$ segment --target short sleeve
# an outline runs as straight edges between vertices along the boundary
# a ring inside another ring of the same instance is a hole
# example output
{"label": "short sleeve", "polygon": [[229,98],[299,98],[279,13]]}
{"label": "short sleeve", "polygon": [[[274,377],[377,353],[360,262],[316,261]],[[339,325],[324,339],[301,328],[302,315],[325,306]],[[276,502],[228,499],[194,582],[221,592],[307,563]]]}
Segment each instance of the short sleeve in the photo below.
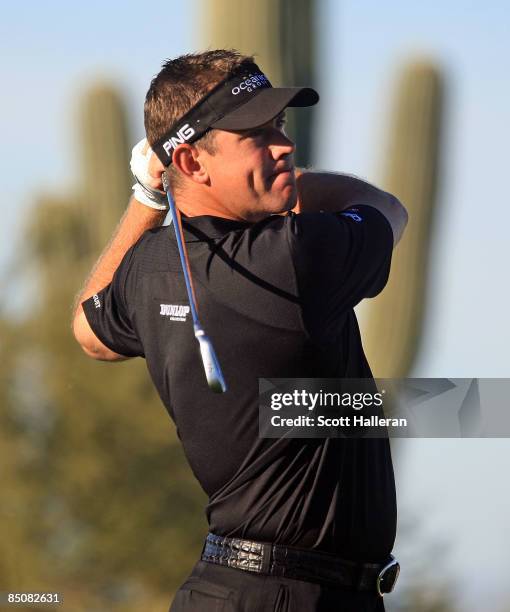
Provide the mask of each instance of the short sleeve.
{"label": "short sleeve", "polygon": [[291,250],[298,284],[303,301],[308,311],[319,313],[331,323],[339,319],[347,310],[351,309],[364,298],[375,297],[385,286],[389,275],[393,246],[393,231],[386,217],[375,208],[368,205],[360,205],[335,213],[313,213],[294,215],[290,233]]}
{"label": "short sleeve", "polygon": [[129,357],[144,356],[144,350],[133,323],[134,304],[136,297],[136,277],[135,258],[137,244],[128,250],[115,273],[110,284],[96,294],[84,301],[82,305],[88,322],[93,332],[101,342],[116,353]]}

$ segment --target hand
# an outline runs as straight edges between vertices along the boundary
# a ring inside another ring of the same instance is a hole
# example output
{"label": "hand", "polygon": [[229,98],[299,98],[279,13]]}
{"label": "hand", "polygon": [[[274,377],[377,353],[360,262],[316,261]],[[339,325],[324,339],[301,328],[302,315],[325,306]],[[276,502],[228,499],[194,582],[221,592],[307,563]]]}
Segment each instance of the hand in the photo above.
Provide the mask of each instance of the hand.
{"label": "hand", "polygon": [[155,209],[162,210],[168,209],[168,204],[165,192],[162,189],[162,175],[165,169],[161,162],[151,149],[145,137],[133,147],[130,165],[132,173],[137,181],[133,187],[135,199],[140,203]]}

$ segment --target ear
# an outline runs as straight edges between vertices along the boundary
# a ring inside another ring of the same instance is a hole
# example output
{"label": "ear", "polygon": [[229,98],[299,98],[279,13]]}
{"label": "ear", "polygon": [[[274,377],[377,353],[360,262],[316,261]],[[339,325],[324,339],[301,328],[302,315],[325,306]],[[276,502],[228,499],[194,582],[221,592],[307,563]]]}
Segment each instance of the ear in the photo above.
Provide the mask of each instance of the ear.
{"label": "ear", "polygon": [[194,146],[187,143],[180,145],[174,150],[172,158],[172,163],[177,170],[186,177],[198,183],[203,184],[209,182],[209,174],[205,165],[202,153]]}

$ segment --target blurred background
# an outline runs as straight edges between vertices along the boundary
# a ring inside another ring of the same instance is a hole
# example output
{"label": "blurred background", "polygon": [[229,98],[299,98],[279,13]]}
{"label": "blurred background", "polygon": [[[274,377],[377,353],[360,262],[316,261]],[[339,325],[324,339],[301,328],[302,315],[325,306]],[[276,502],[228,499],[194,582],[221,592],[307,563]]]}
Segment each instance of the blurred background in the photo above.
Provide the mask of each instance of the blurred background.
{"label": "blurred background", "polygon": [[[483,5],[467,0],[419,3],[340,0],[190,0],[184,4],[156,0],[144,8],[136,2],[71,4],[53,0],[41,3],[5,5],[2,10],[0,119],[4,141],[2,160],[3,219],[0,246],[0,458],[1,481],[0,528],[0,591],[62,591],[68,610],[167,610],[172,596],[197,559],[206,527],[203,512],[205,497],[192,478],[164,408],[154,392],[142,360],[107,365],[86,359],[70,335],[71,302],[127,205],[131,184],[128,166],[131,146],[143,136],[143,102],[150,80],[165,58],[211,47],[235,46],[256,56],[273,83],[317,86],[322,102],[312,110],[293,111],[289,129],[297,141],[300,165],[355,174],[396,194],[409,207],[410,227],[395,253],[390,279],[384,294],[357,307],[366,350],[376,377],[510,377],[508,303],[510,299],[508,233],[510,209],[504,186],[508,162],[510,90],[510,6],[498,0]],[[401,439],[392,441],[399,502],[399,526],[395,552],[403,564],[397,591],[385,600],[389,612],[510,611],[506,546],[510,539],[510,494],[506,485],[510,448],[508,439]]]}

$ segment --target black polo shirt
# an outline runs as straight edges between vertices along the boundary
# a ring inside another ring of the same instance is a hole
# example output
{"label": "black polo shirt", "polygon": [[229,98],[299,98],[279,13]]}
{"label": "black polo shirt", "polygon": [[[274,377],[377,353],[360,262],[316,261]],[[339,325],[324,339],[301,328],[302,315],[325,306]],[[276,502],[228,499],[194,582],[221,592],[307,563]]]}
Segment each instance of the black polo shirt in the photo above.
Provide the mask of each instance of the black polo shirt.
{"label": "black polo shirt", "polygon": [[388,278],[393,245],[392,229],[385,217],[372,206],[359,206],[342,212],[273,216],[254,224],[207,216],[182,219],[202,325],[213,342],[229,390],[225,394],[212,394],[207,385],[193,326],[173,228],[167,226],[147,231],[126,254],[109,286],[82,304],[94,333],[107,347],[123,355],[145,357],[150,375],[175,425],[193,472],[208,495],[207,517],[213,533],[333,552],[345,558],[382,562],[393,547],[396,522],[395,486],[389,443],[387,439],[262,439],[258,437],[258,377],[371,377],[353,307],[363,298],[378,295]]}

